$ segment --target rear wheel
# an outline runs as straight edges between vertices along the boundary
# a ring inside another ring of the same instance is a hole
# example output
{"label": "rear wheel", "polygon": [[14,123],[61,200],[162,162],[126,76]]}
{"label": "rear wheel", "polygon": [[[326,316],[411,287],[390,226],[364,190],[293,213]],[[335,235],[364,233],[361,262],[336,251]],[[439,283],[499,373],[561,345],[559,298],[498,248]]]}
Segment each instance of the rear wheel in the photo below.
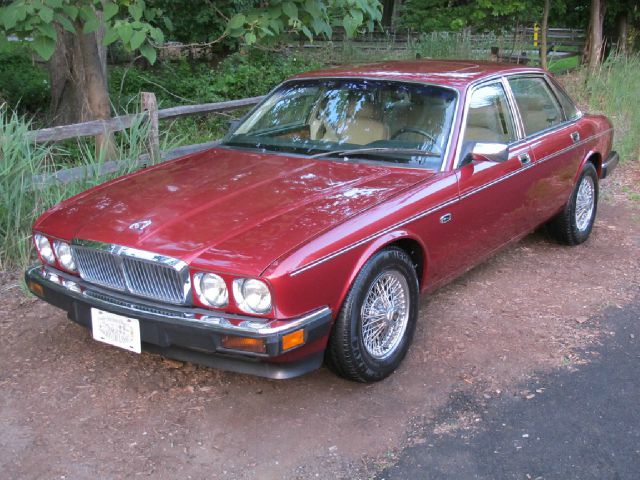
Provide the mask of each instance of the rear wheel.
{"label": "rear wheel", "polygon": [[593,164],[587,163],[584,168],[567,204],[563,210],[547,224],[548,232],[559,242],[568,245],[576,245],[586,241],[591,232],[596,216],[599,190],[597,172]]}
{"label": "rear wheel", "polygon": [[367,262],[357,276],[347,296],[334,326],[327,350],[327,362],[330,368],[343,377],[360,382],[372,382],[381,380],[393,372],[399,365],[406,354],[414,333],[418,310],[418,282],[416,272],[410,258],[403,250],[396,248],[388,248],[377,253]]}

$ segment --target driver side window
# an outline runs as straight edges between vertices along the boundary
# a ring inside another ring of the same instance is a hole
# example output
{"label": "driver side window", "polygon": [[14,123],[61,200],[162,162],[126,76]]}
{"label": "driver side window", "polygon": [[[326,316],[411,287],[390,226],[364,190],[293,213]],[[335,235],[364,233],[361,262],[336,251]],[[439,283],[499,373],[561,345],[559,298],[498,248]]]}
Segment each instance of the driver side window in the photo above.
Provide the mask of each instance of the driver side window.
{"label": "driver side window", "polygon": [[468,142],[499,143],[508,144],[516,139],[516,133],[514,123],[502,83],[497,82],[489,85],[483,86],[475,90],[472,94],[467,117],[463,144]]}

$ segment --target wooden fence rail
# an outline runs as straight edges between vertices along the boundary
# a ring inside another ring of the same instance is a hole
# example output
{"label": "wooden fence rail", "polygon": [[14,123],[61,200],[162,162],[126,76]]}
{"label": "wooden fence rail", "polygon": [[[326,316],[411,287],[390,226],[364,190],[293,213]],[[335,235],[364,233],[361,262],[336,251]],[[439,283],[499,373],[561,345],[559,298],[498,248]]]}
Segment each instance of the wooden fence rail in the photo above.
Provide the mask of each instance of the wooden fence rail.
{"label": "wooden fence rail", "polygon": [[[154,109],[146,109],[143,113],[120,116],[105,120],[98,120],[31,131],[32,139],[38,143],[64,140],[74,138],[101,135],[110,132],[122,131],[130,127],[141,116],[146,117],[154,115]],[[237,109],[257,104],[263,97],[260,96],[222,102],[173,107],[159,110],[155,110],[158,120],[177,118],[200,114],[218,113]]]}
{"label": "wooden fence rail", "polygon": [[[155,94],[146,92],[141,92],[141,113],[120,116],[105,120],[100,120],[30,131],[31,139],[37,143],[61,141],[67,139],[102,135],[123,130],[129,128],[137,121],[144,120],[149,121],[148,149],[149,153],[128,161],[141,166],[148,163],[156,163],[210,148],[217,144],[217,140],[199,144],[182,146],[167,152],[161,152],[159,146],[159,120],[179,118],[189,116],[225,112],[257,104],[265,97],[260,96],[222,102],[195,105],[181,106],[158,110]],[[53,183],[68,183],[80,180],[89,176],[97,175],[103,176],[120,170],[122,160],[108,160],[99,165],[91,166],[81,166],[64,169],[49,174],[37,175],[32,179],[33,188],[40,188]]]}

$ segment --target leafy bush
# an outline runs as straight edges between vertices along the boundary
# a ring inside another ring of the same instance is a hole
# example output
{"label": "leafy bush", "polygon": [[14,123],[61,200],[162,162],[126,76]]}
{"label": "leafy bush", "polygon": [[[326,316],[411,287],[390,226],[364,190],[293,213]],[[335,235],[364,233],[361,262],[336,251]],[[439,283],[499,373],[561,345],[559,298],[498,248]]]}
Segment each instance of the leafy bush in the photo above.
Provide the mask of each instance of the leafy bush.
{"label": "leafy bush", "polygon": [[[117,67],[111,68],[109,85],[111,99],[117,111],[127,110],[132,105],[138,105],[140,91],[154,91],[161,109],[171,106],[214,102],[263,95],[286,78],[298,73],[321,67],[322,63],[317,60],[304,57],[288,56],[256,50],[252,50],[248,53],[238,53],[230,55],[213,68],[204,62],[191,65],[187,62],[166,62],[151,69]],[[225,114],[183,118],[169,123],[164,121],[160,130],[169,130],[172,137],[176,137],[181,144],[201,143],[219,138],[227,131],[227,120],[240,116],[242,112],[237,110]]]}
{"label": "leafy bush", "polygon": [[152,69],[142,69],[138,67],[115,67],[110,70],[109,86],[112,102],[119,107],[138,100],[139,91],[154,91],[159,102],[163,107],[193,103],[205,103],[262,95],[286,78],[294,74],[322,66],[320,62],[256,50],[252,50],[248,53],[236,53],[227,57],[215,67],[202,63],[190,64],[186,61],[176,62],[165,62]]}
{"label": "leafy bush", "polygon": [[40,65],[35,63],[29,53],[17,43],[11,42],[0,50],[0,104],[6,102],[10,105],[19,107],[20,111],[36,113],[48,107],[50,100],[50,91],[47,71]]}

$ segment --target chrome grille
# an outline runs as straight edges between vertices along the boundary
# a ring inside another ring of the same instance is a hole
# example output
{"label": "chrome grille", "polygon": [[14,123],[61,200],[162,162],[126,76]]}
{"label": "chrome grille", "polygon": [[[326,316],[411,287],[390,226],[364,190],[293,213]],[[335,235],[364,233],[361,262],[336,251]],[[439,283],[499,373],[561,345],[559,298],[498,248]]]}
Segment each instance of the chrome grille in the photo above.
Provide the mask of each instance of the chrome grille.
{"label": "chrome grille", "polygon": [[72,252],[79,271],[80,276],[85,280],[89,282],[119,290],[125,290],[126,285],[124,276],[118,260],[114,255],[109,252],[95,249],[78,246],[72,246]]}
{"label": "chrome grille", "polygon": [[123,268],[128,287],[132,293],[173,303],[182,303],[184,294],[183,287],[179,272],[172,267],[127,257],[123,257]]}
{"label": "chrome grille", "polygon": [[147,252],[120,246],[86,241],[75,241],[72,247],[72,253],[76,262],[80,276],[87,282],[114,289],[131,293],[139,296],[175,304],[185,304],[190,285],[188,270],[185,264],[179,260]]}

